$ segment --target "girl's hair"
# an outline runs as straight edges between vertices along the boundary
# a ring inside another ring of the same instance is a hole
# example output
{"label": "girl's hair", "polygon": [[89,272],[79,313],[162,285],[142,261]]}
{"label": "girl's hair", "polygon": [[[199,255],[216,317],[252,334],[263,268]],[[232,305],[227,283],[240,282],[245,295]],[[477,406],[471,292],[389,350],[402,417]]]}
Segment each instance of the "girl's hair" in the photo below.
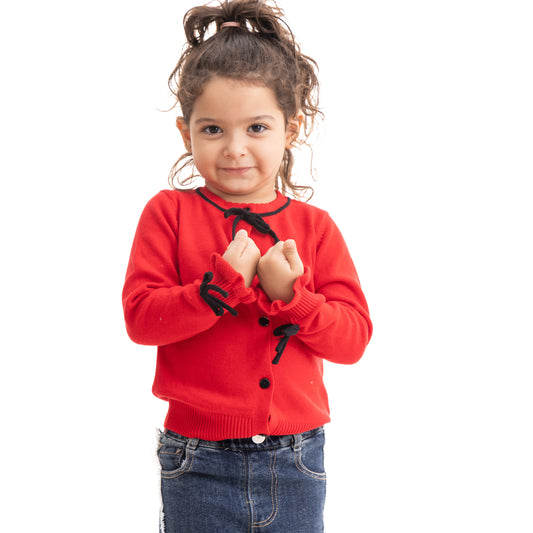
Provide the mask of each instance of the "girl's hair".
{"label": "girl's hair", "polygon": [[[273,1],[263,0],[224,0],[215,5],[198,6],[189,10],[184,17],[184,27],[187,43],[183,52],[168,81],[170,89],[180,106],[185,122],[189,123],[194,104],[207,82],[217,76],[244,81],[265,86],[272,90],[287,122],[301,111],[304,116],[302,132],[297,144],[305,144],[312,130],[316,118],[322,114],[318,107],[318,91],[317,66],[315,61],[301,52],[288,25],[282,20],[283,12]],[[284,193],[288,191],[298,197],[303,192],[312,194],[312,188],[294,184],[291,180],[293,157],[291,150],[286,149],[276,180],[276,188]],[[179,176],[186,167],[194,168],[192,154],[188,152],[182,155],[172,168],[169,175],[169,183],[173,188],[175,179],[180,186],[188,185],[195,177],[194,169],[186,179]],[[213,24],[217,30],[210,38],[206,35]],[[227,21],[238,25],[224,25]]]}

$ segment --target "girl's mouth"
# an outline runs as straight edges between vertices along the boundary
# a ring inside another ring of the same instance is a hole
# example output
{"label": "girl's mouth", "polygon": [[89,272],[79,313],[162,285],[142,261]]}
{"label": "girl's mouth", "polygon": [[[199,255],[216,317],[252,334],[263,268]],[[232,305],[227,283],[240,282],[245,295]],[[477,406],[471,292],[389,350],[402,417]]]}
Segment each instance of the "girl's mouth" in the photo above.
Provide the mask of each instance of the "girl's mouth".
{"label": "girl's mouth", "polygon": [[239,167],[235,168],[231,167],[226,167],[228,168],[222,168],[223,171],[227,173],[232,174],[238,175],[243,174],[250,170],[253,167]]}

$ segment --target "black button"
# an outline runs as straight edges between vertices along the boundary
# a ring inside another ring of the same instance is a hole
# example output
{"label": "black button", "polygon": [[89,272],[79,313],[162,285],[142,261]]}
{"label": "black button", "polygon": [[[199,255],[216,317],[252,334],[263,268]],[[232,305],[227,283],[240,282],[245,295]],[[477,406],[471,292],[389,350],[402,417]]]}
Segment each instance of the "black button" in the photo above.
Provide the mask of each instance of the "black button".
{"label": "black button", "polygon": [[268,326],[270,324],[270,320],[266,317],[260,317],[259,320],[259,324],[264,327]]}
{"label": "black button", "polygon": [[266,389],[270,387],[270,380],[266,378],[262,378],[264,379],[261,379],[259,384],[262,389]]}

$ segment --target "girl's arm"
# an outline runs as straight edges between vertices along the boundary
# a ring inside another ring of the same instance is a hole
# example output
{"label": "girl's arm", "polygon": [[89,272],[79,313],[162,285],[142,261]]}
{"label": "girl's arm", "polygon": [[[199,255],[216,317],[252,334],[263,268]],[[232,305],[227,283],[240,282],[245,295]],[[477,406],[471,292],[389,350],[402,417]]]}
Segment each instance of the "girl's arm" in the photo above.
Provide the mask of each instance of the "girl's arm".
{"label": "girl's arm", "polygon": [[[148,203],[141,216],[133,243],[123,291],[123,305],[127,331],[133,342],[148,345],[165,345],[181,341],[211,328],[220,318],[201,294],[202,289],[232,308],[243,302],[250,302],[256,300],[253,291],[245,285],[244,277],[236,270],[242,266],[236,262],[242,260],[242,253],[235,253],[235,240],[231,244],[232,252],[228,260],[215,253],[206,261],[205,270],[199,271],[194,282],[183,285],[178,270],[178,251],[177,204],[164,192],[158,194]],[[215,286],[228,293],[227,298],[206,286]],[[237,245],[237,250],[248,249],[246,238],[242,236],[244,246]],[[212,272],[213,276],[209,281],[203,278],[206,272]]]}
{"label": "girl's arm", "polygon": [[304,344],[311,354],[337,363],[350,364],[360,360],[373,332],[365,297],[362,292],[357,274],[343,237],[334,222],[328,216],[316,252],[316,260],[313,273],[309,266],[305,266],[304,272],[293,284],[294,297],[288,303],[278,300],[271,302],[266,293],[261,291],[257,300],[263,311],[276,318],[276,323],[298,324],[299,330],[295,338],[288,341],[292,343],[297,339]]}

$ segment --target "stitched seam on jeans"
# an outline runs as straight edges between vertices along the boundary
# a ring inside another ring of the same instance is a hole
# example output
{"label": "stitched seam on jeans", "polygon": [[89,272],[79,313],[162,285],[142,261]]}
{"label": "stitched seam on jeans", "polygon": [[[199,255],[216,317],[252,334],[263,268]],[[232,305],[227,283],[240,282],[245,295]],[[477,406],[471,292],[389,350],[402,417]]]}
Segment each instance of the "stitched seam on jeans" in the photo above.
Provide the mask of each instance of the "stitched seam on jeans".
{"label": "stitched seam on jeans", "polygon": [[169,473],[165,473],[161,470],[161,479],[175,479],[190,471],[192,467],[194,453],[190,450],[185,450],[185,457],[184,462],[181,468],[176,470]]}
{"label": "stitched seam on jeans", "polygon": [[240,451],[243,458],[244,473],[243,477],[244,481],[244,490],[246,506],[247,511],[248,515],[248,528],[249,532],[253,532],[253,502],[251,499],[249,478],[250,474],[250,470],[248,459],[248,455],[244,451]]}
{"label": "stitched seam on jeans", "polygon": [[272,510],[271,514],[268,518],[261,522],[255,523],[253,525],[258,528],[267,526],[271,524],[275,519],[277,515],[279,507],[278,503],[277,494],[277,481],[278,483],[277,473],[275,469],[277,454],[270,451],[270,461],[269,468],[271,475],[271,500]]}
{"label": "stitched seam on jeans", "polygon": [[294,454],[295,458],[295,464],[297,469],[305,475],[314,479],[323,481],[326,480],[326,473],[319,473],[312,471],[305,467],[302,460],[302,455],[301,450],[299,452]]}

